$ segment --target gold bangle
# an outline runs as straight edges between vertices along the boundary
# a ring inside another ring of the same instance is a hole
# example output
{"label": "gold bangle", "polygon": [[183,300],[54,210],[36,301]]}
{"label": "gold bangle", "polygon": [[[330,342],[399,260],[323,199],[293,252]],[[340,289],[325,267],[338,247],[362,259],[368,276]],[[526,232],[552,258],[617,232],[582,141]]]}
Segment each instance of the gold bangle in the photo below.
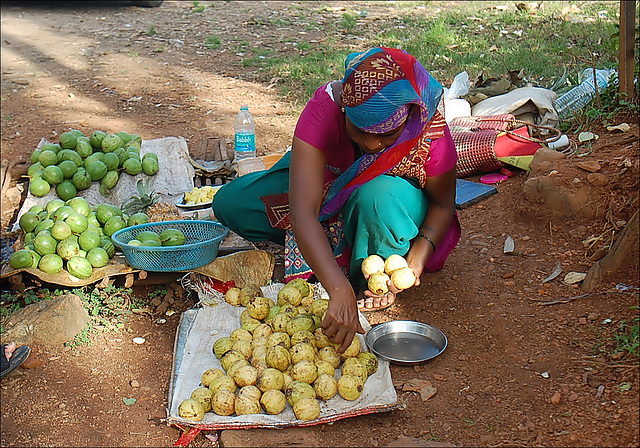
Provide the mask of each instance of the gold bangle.
{"label": "gold bangle", "polygon": [[434,253],[436,250],[436,246],[432,239],[429,237],[421,233],[418,233],[418,235],[416,235],[425,239],[432,245],[433,251]]}

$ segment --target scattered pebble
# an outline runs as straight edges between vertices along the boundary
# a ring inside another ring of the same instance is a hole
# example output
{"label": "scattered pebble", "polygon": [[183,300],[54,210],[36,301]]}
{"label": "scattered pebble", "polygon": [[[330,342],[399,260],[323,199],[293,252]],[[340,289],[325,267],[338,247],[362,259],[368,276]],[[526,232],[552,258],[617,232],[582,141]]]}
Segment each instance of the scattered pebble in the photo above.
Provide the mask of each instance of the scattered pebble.
{"label": "scattered pebble", "polygon": [[550,376],[549,372],[545,371],[540,374],[543,378],[548,379]]}
{"label": "scattered pebble", "polygon": [[139,388],[139,386],[140,386],[138,381],[136,380],[131,380],[130,383],[131,387],[135,388]]}
{"label": "scattered pebble", "polygon": [[146,339],[141,337],[135,337],[134,339],[133,337],[133,342],[140,345],[145,343]]}
{"label": "scattered pebble", "polygon": [[559,392],[555,392],[552,396],[550,400],[553,405],[557,405],[560,404],[561,400],[561,395]]}

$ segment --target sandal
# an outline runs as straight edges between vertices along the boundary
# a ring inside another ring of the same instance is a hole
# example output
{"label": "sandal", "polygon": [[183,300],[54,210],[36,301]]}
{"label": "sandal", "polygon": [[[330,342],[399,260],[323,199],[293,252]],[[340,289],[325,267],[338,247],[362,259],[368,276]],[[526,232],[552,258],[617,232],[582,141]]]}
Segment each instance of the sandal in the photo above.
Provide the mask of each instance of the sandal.
{"label": "sandal", "polygon": [[5,350],[5,345],[2,345],[0,351],[0,355],[2,367],[1,368],[0,378],[3,378],[10,373],[20,366],[29,356],[31,350],[29,346],[24,345],[17,348],[13,351],[11,356],[8,360],[6,357]]}

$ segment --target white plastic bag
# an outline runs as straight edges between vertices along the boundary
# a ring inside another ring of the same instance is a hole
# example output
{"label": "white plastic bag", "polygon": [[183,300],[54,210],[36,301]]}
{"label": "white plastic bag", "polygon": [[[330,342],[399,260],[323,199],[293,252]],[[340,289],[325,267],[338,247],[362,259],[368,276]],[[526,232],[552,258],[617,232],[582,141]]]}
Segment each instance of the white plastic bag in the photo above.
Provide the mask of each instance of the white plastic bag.
{"label": "white plastic bag", "polygon": [[469,74],[465,71],[457,74],[449,89],[444,87],[445,117],[446,122],[449,123],[455,118],[463,116],[471,116],[471,107],[468,101],[462,98],[461,97],[467,94],[470,89]]}
{"label": "white plastic bag", "polygon": [[470,89],[470,82],[468,73],[464,71],[455,76],[454,80],[449,88],[444,88],[445,99],[453,99],[460,98],[468,93]]}

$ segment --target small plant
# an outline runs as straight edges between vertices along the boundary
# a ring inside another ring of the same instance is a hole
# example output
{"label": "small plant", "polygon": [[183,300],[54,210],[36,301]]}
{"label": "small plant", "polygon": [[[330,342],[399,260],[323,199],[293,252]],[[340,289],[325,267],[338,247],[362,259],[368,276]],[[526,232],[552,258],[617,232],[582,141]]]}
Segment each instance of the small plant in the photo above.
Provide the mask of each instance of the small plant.
{"label": "small plant", "polygon": [[65,342],[65,346],[72,348],[76,348],[83,345],[91,345],[90,333],[93,333],[89,323],[83,327],[80,333],[76,334],[72,340]]}
{"label": "small plant", "polygon": [[147,31],[144,33],[148,36],[152,36],[156,34],[156,29],[155,25],[151,25]]}
{"label": "small plant", "polygon": [[151,301],[157,297],[163,297],[167,294],[167,290],[163,288],[164,289],[157,288],[149,293],[148,298],[149,301]]}
{"label": "small plant", "polygon": [[193,4],[193,6],[191,10],[192,13],[199,13],[204,11],[206,7],[205,5],[200,6],[199,7],[200,3],[199,1],[194,1]]}
{"label": "small plant", "polygon": [[[639,357],[640,327],[640,318],[637,317],[630,322],[626,320],[622,320],[620,324],[620,330],[614,336],[615,343],[616,345],[615,352],[619,352],[628,353],[636,357]],[[633,309],[638,309],[638,307],[634,305]]]}
{"label": "small plant", "polygon": [[207,48],[212,49],[217,49],[220,47],[221,43],[221,39],[215,36],[211,36],[207,37],[204,43]]}
{"label": "small plant", "polygon": [[341,27],[346,31],[350,31],[354,29],[356,25],[356,19],[354,15],[348,13],[344,13],[342,16]]}

